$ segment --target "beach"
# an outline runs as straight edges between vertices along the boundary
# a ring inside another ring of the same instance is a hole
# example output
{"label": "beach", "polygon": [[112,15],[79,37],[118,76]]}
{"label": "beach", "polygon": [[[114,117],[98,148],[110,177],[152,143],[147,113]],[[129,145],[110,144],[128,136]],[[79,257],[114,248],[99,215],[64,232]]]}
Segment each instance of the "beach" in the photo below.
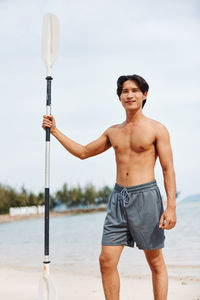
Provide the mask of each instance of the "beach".
{"label": "beach", "polygon": [[[103,207],[89,208],[83,208],[85,209],[80,208],[80,209],[78,208],[61,211],[50,211],[50,218],[52,218],[66,215],[67,216],[77,214],[90,213],[95,212],[106,211],[106,206],[101,206]],[[38,214],[20,215],[12,216],[9,214],[0,214],[0,224],[3,223],[20,221],[24,220],[39,219],[44,218],[44,214],[42,213]]]}
{"label": "beach", "polygon": [[[52,267],[51,272],[51,278],[55,286],[58,300],[64,300],[71,299],[78,300],[82,299],[93,300],[104,300],[104,295],[101,280],[100,272],[87,272],[79,271],[81,272],[63,271],[57,270]],[[1,283],[0,294],[0,299],[9,300],[36,300],[39,281],[42,275],[42,266],[41,270],[33,268],[14,268],[5,266],[0,268],[0,279]],[[120,299],[125,300],[154,300],[151,280],[151,276],[131,276],[121,275],[121,286]],[[191,276],[175,277],[169,276],[168,300],[200,300],[200,279]]]}

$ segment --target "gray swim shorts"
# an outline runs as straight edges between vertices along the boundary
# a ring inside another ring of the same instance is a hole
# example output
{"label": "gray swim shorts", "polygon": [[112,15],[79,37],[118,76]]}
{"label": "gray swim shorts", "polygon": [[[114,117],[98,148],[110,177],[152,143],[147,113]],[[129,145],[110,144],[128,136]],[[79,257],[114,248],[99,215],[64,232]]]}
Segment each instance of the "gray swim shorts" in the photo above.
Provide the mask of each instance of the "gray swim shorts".
{"label": "gray swim shorts", "polygon": [[160,217],[164,211],[163,204],[159,188],[155,179],[154,181],[129,187],[124,187],[116,183],[110,196],[107,208],[107,214],[104,223],[102,241],[102,245],[108,245],[112,246],[119,245],[124,245],[134,247],[134,242],[138,248],[144,250],[149,250],[163,248],[165,239],[164,230],[159,227]]}

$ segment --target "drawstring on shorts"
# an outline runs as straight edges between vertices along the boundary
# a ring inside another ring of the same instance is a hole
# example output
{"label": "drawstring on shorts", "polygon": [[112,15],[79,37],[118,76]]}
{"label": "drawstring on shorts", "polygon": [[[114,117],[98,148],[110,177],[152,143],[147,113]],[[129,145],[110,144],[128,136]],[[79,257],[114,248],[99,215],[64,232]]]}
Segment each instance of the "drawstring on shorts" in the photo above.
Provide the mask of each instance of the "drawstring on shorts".
{"label": "drawstring on shorts", "polygon": [[124,208],[126,205],[126,204],[130,203],[129,202],[130,195],[127,189],[128,188],[123,188],[120,193],[122,198]]}

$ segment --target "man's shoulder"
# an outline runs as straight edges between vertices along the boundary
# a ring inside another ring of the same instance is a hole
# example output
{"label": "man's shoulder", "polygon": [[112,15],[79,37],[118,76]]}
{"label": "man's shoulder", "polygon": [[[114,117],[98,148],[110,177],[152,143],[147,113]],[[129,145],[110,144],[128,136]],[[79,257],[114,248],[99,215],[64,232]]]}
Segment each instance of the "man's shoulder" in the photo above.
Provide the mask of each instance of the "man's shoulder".
{"label": "man's shoulder", "polygon": [[160,122],[156,120],[149,118],[148,119],[149,124],[150,126],[148,127],[151,127],[154,133],[155,138],[157,139],[161,137],[169,137],[169,132],[166,126]]}
{"label": "man's shoulder", "polygon": [[164,131],[168,130],[167,129],[167,127],[165,125],[158,121],[154,119],[152,119],[148,117],[146,117],[146,120],[149,124],[150,125],[153,127],[154,127],[155,130]]}
{"label": "man's shoulder", "polygon": [[109,132],[111,131],[119,128],[123,126],[122,125],[123,123],[119,124],[116,124],[112,125],[109,127],[108,127],[106,131],[110,131]]}
{"label": "man's shoulder", "polygon": [[112,136],[111,135],[115,134],[115,133],[117,130],[118,129],[123,125],[121,124],[115,124],[113,125],[112,125],[109,127],[104,131],[104,135],[108,137],[108,138]]}

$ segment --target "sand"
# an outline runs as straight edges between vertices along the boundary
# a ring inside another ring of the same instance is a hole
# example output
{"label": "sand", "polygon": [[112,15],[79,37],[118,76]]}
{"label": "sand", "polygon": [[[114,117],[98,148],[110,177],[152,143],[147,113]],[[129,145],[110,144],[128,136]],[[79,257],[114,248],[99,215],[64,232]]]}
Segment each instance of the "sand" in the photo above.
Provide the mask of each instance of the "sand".
{"label": "sand", "polygon": [[[105,206],[91,208],[87,208],[81,209],[77,208],[61,211],[50,211],[50,218],[66,216],[67,215],[73,215],[98,212],[106,211],[106,205],[103,205]],[[42,213],[40,214],[36,214],[11,216],[8,214],[0,214],[0,224],[3,223],[20,221],[22,220],[39,219],[44,218],[44,214]]]}
{"label": "sand", "polygon": [[[52,267],[51,270],[51,278],[56,288],[57,298],[59,300],[66,300],[70,299],[77,300],[83,299],[92,300],[105,300],[103,291],[100,274],[97,269],[95,273],[82,272],[70,272],[66,270],[66,272],[61,271]],[[0,299],[5,300],[37,300],[37,291],[42,272],[42,269],[19,267],[18,268],[10,266],[1,266],[0,271]],[[121,285],[120,300],[153,300],[153,294],[151,278],[149,275],[143,276],[127,276],[124,274],[120,274],[121,280]],[[200,278],[196,277],[169,277],[168,300],[200,300]]]}

